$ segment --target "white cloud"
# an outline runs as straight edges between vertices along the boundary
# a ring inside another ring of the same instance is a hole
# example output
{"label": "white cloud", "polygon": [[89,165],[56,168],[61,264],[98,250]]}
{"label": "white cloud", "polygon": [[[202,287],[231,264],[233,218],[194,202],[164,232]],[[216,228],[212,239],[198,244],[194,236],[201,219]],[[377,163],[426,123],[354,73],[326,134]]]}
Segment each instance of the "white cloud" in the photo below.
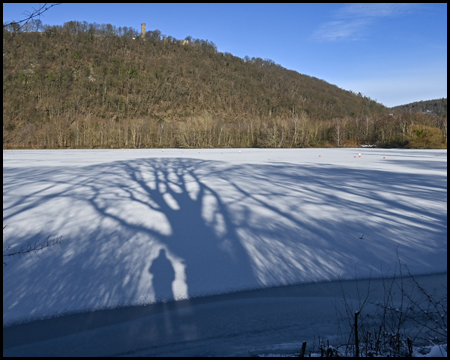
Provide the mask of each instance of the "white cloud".
{"label": "white cloud", "polygon": [[341,21],[331,21],[324,24],[314,33],[313,38],[317,40],[326,41],[334,41],[343,39],[352,40],[357,40],[361,39],[362,35],[362,31],[370,22],[370,20],[363,19],[365,20]]}
{"label": "white cloud", "polygon": [[378,17],[397,16],[402,14],[410,10],[413,4],[351,4],[344,7],[337,11],[335,17],[345,18]]}
{"label": "white cloud", "polygon": [[350,4],[340,9],[332,16],[334,20],[324,23],[314,33],[312,39],[323,41],[352,40],[359,40],[364,38],[364,30],[370,25],[375,24],[375,18],[398,16],[408,12],[413,4]]}

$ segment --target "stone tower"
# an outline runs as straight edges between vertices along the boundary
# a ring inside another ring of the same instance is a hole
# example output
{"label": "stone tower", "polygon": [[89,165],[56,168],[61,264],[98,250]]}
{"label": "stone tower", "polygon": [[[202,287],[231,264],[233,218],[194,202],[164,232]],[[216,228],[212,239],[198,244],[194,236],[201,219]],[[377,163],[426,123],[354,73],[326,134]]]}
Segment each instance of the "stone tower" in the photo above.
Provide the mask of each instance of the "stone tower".
{"label": "stone tower", "polygon": [[142,40],[145,40],[146,27],[146,23],[141,23],[141,36]]}

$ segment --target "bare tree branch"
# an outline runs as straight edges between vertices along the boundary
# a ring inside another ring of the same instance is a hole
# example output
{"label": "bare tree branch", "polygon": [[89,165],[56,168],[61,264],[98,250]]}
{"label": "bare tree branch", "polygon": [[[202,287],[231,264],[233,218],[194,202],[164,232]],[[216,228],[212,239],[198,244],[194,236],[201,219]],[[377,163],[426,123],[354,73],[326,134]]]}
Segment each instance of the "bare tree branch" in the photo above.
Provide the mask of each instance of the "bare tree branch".
{"label": "bare tree branch", "polygon": [[3,24],[3,29],[8,28],[9,28],[14,24],[20,25],[19,26],[19,27],[13,29],[12,35],[6,43],[9,43],[14,37],[16,33],[21,31],[31,20],[43,14],[51,8],[55,6],[62,4],[60,3],[56,3],[49,6],[48,7],[46,3],[41,6],[41,7],[37,9],[32,9],[35,10],[31,13],[25,14],[26,18],[23,19],[18,21],[12,21]]}
{"label": "bare tree branch", "polygon": [[[48,236],[45,240],[41,241],[37,241],[33,243],[29,243],[25,246],[21,247],[18,251],[8,252],[11,248],[10,246],[3,250],[3,257],[8,258],[12,256],[22,255],[30,253],[34,253],[38,256],[38,252],[58,244],[61,244],[63,240],[61,236],[55,237]],[[7,265],[8,262],[3,261],[3,265]],[[3,230],[7,227],[3,226]]]}
{"label": "bare tree branch", "polygon": [[48,3],[44,3],[38,10],[32,9],[35,10],[31,13],[25,14],[27,16],[25,19],[18,21],[12,21],[8,23],[4,23],[3,26],[4,28],[9,26],[15,23],[18,24],[22,24],[18,30],[19,31],[32,19],[41,15],[47,11],[54,6],[60,5],[62,3],[56,3],[51,5],[47,7]]}

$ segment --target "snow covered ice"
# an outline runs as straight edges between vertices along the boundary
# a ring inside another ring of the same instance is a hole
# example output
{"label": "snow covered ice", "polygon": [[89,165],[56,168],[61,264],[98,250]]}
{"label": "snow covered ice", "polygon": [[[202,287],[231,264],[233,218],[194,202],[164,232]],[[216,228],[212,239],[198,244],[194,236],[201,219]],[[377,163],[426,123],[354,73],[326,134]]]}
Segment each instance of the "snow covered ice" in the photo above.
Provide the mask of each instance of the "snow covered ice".
{"label": "snow covered ice", "polygon": [[[16,249],[49,236],[62,236],[63,244],[34,255],[11,260],[3,270],[3,325],[93,310],[153,304],[158,301],[176,299],[179,306],[200,296],[286,285],[342,279],[376,277],[394,271],[397,247],[401,261],[416,275],[447,271],[447,150],[361,149],[163,149],[110,150],[16,150],[3,152],[3,219],[6,226],[3,247]],[[204,328],[191,319],[189,324],[172,322],[169,339],[189,335],[198,340],[213,322],[205,323]],[[220,307],[246,306],[250,310],[259,306],[276,311],[277,307],[267,299],[257,301],[253,296],[245,301],[233,299],[207,305],[219,312]],[[98,355],[112,354],[149,345],[135,344],[96,351]],[[306,310],[306,300],[287,297],[277,303],[293,310],[295,301],[303,302]],[[116,331],[130,331],[124,322],[115,325]],[[96,334],[102,331],[112,336],[112,328],[104,326]],[[328,301],[323,296],[312,301],[317,304]],[[215,312],[202,303],[201,311]],[[236,325],[236,333],[247,327]],[[164,325],[164,310],[160,316]]]}

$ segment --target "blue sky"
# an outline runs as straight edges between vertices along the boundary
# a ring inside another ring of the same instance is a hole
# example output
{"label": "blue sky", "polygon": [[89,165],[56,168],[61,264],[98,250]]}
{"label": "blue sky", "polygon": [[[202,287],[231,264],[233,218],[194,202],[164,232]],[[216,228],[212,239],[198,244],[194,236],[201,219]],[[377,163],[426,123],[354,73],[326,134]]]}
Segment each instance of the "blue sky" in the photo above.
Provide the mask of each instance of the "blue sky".
{"label": "blue sky", "polygon": [[[141,22],[145,22],[147,30],[159,29],[165,35],[183,39],[187,36],[213,41],[221,52],[228,52],[241,58],[245,56],[271,59],[282,66],[300,73],[319,78],[345,89],[361,93],[389,107],[417,101],[447,97],[447,4],[62,4],[52,8],[41,17],[43,24],[60,25],[71,20],[76,20],[132,27],[139,31]],[[26,13],[38,8],[38,3],[3,4],[3,21],[21,20]]]}

